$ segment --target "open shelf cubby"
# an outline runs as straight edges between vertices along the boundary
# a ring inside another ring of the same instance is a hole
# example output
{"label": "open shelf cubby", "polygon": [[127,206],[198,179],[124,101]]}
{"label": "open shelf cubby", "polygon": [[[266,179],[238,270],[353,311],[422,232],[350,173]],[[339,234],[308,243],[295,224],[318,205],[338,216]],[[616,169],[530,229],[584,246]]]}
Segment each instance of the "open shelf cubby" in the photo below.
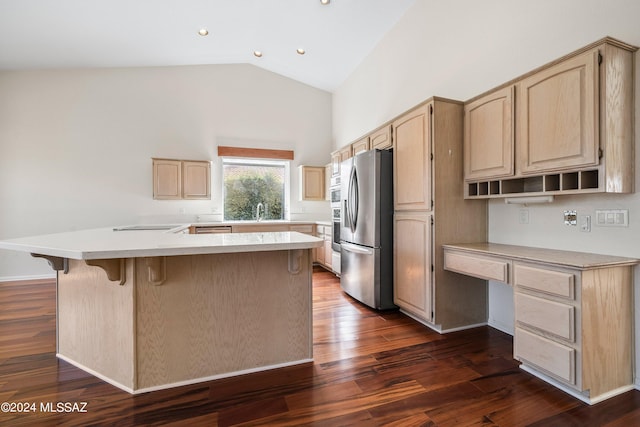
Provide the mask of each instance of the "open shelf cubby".
{"label": "open shelf cubby", "polygon": [[467,189],[466,198],[482,198],[503,197],[517,195],[578,193],[583,192],[591,192],[598,191],[599,187],[599,169],[591,169],[593,170],[576,171],[500,179],[478,181],[466,183]]}

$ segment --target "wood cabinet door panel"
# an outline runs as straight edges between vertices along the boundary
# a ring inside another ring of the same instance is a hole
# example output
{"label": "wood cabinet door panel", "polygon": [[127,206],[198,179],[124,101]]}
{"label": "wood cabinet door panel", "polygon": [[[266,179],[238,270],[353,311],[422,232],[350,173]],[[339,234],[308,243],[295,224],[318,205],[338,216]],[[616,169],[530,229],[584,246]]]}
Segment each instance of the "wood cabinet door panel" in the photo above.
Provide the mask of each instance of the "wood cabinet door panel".
{"label": "wood cabinet door panel", "polygon": [[183,161],[182,164],[183,171],[182,175],[183,181],[183,198],[188,199],[210,199],[210,163],[203,161]]}
{"label": "wood cabinet door panel", "polygon": [[354,156],[359,153],[362,152],[369,150],[370,146],[369,141],[369,137],[365,137],[358,141],[353,143],[351,146],[351,151],[353,156]]}
{"label": "wood cabinet door panel", "polygon": [[431,267],[431,215],[426,213],[396,213],[394,221],[394,301],[396,305],[426,320],[431,321],[432,302]]}
{"label": "wood cabinet door panel", "polygon": [[390,125],[382,128],[375,132],[370,135],[370,145],[371,149],[387,149],[392,147],[391,127]]}
{"label": "wood cabinet door panel", "polygon": [[325,179],[324,175],[325,171],[325,167],[305,166],[300,166],[299,182],[300,188],[300,200],[320,201],[325,199]]}
{"label": "wood cabinet door panel", "polygon": [[484,279],[495,280],[505,283],[509,283],[509,278],[508,274],[509,268],[509,262],[497,259],[479,256],[455,253],[456,252],[445,251],[444,256],[444,268],[448,270]]}
{"label": "wood cabinet door panel", "polygon": [[530,76],[519,83],[518,100],[518,135],[517,144],[519,173],[534,173],[594,165],[598,163],[599,136],[598,61],[598,51],[590,51]]}
{"label": "wood cabinet door panel", "polygon": [[514,93],[514,86],[509,86],[485,96],[477,100],[465,105],[464,132],[464,156],[465,176],[466,180],[493,178],[510,176],[514,174],[514,107],[513,103]]}
{"label": "wood cabinet door panel", "polygon": [[514,268],[514,282],[516,286],[530,289],[552,295],[571,299],[575,299],[575,275],[571,272],[558,271],[516,264]]}
{"label": "wood cabinet door panel", "polygon": [[395,137],[394,152],[394,192],[395,210],[431,210],[431,187],[432,183],[431,176],[430,116],[429,111],[431,104],[417,108],[398,119],[392,123]]}
{"label": "wood cabinet door panel", "polygon": [[572,348],[516,327],[514,341],[514,356],[525,363],[529,363],[542,370],[570,384],[576,384],[576,351]]}
{"label": "wood cabinet door panel", "polygon": [[520,324],[527,325],[549,333],[571,342],[575,342],[575,308],[570,305],[544,299],[529,295],[515,292],[515,304],[516,322]]}
{"label": "wood cabinet door panel", "polygon": [[153,199],[182,199],[182,170],[181,161],[177,160],[153,159]]}

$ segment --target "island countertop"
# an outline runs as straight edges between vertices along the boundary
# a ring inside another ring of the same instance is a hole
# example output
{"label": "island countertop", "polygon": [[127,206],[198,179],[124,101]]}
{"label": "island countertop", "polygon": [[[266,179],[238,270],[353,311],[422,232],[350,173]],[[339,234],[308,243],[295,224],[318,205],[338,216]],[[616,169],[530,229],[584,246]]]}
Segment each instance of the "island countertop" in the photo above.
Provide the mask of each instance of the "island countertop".
{"label": "island countertop", "polygon": [[128,231],[118,231],[111,227],[17,238],[0,241],[0,248],[57,257],[82,260],[187,255],[252,252],[317,248],[323,244],[323,240],[312,236],[296,232],[268,232],[217,234],[185,234],[175,231],[185,228],[181,226],[176,229],[168,230],[159,229]]}

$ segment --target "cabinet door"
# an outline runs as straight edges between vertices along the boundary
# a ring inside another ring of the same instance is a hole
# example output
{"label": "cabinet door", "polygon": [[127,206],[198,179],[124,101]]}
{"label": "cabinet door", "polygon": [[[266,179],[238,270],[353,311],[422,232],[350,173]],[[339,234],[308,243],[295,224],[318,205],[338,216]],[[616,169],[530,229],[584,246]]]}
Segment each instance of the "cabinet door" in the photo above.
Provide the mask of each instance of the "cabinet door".
{"label": "cabinet door", "polygon": [[369,136],[370,140],[370,145],[371,149],[387,149],[392,148],[391,125],[382,128],[374,132]]}
{"label": "cabinet door", "polygon": [[204,161],[182,161],[183,197],[185,199],[210,199],[210,162]]}
{"label": "cabinet door", "polygon": [[394,204],[395,210],[431,210],[431,140],[430,136],[431,130],[430,111],[433,105],[427,104],[416,109],[393,121],[393,130],[395,138],[394,147]]}
{"label": "cabinet door", "polygon": [[431,214],[420,212],[411,213],[401,212],[395,214],[394,221],[394,303],[414,315],[427,321],[432,321],[432,284],[431,267],[432,263]]}
{"label": "cabinet door", "polygon": [[338,151],[331,153],[331,177],[340,176],[340,172],[341,156],[339,151]]}
{"label": "cabinet door", "polygon": [[317,201],[325,199],[325,191],[324,187],[325,181],[324,175],[325,167],[304,166],[300,166],[300,200],[306,200]]}
{"label": "cabinet door", "polygon": [[331,269],[332,265],[332,257],[331,240],[325,237],[324,246],[324,254],[325,258],[324,261],[324,265]]}
{"label": "cabinet door", "polygon": [[354,142],[351,146],[351,151],[354,156],[359,153],[365,151],[369,150],[370,146],[369,145],[369,137],[365,137],[358,141]]}
{"label": "cabinet door", "polygon": [[514,107],[513,103],[514,95],[514,86],[508,86],[465,105],[464,128],[464,160],[465,180],[485,179],[510,176],[514,174]]}
{"label": "cabinet door", "polygon": [[598,52],[592,50],[534,74],[520,82],[517,97],[517,133],[518,172],[523,174],[559,170],[598,164],[599,135],[598,104]]}
{"label": "cabinet door", "polygon": [[351,145],[348,146],[343,148],[344,149],[339,150],[340,160],[340,162],[342,162],[352,157],[352,152]]}
{"label": "cabinet door", "polygon": [[158,200],[169,199],[182,199],[182,162],[178,160],[160,159],[153,159],[153,198]]}

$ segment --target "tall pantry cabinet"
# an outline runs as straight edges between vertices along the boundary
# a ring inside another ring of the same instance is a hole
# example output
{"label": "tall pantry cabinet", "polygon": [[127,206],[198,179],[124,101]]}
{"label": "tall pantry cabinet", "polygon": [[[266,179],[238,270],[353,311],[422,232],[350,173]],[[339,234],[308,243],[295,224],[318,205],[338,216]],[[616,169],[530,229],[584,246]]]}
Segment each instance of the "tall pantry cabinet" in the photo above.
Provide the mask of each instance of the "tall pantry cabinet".
{"label": "tall pantry cabinet", "polygon": [[463,161],[463,103],[439,98],[432,98],[393,121],[394,183],[394,300],[403,312],[441,332],[483,324],[487,322],[487,281],[455,274],[444,270],[442,243],[457,243],[485,242],[487,238],[487,204],[482,200],[464,200]]}

